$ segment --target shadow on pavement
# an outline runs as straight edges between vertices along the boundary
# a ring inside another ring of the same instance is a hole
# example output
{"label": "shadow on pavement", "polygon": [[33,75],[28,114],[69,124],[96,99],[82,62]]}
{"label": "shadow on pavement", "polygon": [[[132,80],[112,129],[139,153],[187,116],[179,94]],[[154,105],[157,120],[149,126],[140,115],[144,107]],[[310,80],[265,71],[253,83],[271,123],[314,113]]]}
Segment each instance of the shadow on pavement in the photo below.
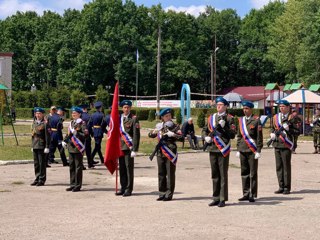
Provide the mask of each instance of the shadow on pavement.
{"label": "shadow on pavement", "polygon": [[308,189],[301,189],[303,190],[296,191],[292,191],[291,194],[306,194],[310,193],[315,194],[320,193],[320,190]]}
{"label": "shadow on pavement", "polygon": [[200,200],[212,200],[212,197],[186,197],[184,198],[173,198],[174,201],[185,201]]}
{"label": "shadow on pavement", "polygon": [[91,191],[93,192],[98,191],[96,192],[103,191],[113,191],[114,193],[115,189],[113,188],[82,188],[81,191],[85,192],[89,191],[87,192]]}

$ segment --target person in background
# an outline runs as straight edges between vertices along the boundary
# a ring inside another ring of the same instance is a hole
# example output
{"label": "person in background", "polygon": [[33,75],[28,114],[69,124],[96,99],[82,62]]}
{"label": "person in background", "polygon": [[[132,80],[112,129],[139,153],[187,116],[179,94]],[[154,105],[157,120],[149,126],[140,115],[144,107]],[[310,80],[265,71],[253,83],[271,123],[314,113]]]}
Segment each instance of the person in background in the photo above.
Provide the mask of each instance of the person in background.
{"label": "person in background", "polygon": [[35,118],[32,124],[32,148],[31,150],[33,154],[34,163],[35,179],[31,185],[32,186],[43,186],[46,181],[46,166],[47,162],[46,161],[45,154],[48,154],[49,152],[50,136],[46,122],[44,119],[44,114],[45,112],[43,108],[39,107],[34,107]]}
{"label": "person in background", "polygon": [[194,120],[190,117],[184,124],[183,122],[182,129],[182,133],[185,138],[186,136],[192,149],[199,149],[198,140],[196,134],[195,136],[195,131],[193,121]]}
{"label": "person in background", "polygon": [[93,151],[91,155],[93,162],[95,165],[94,158],[96,153],[98,153],[101,163],[104,163],[104,160],[103,155],[101,151],[101,144],[103,137],[104,132],[105,134],[105,127],[106,129],[105,122],[105,117],[103,112],[102,111],[102,102],[99,101],[94,104],[95,109],[96,107],[96,112],[92,114],[88,124],[92,129],[92,135],[94,138],[95,142],[95,146]]}
{"label": "person in background", "polygon": [[[295,128],[300,130],[300,129],[301,127],[302,121],[300,117],[298,116],[298,112],[294,109],[292,109],[292,114],[291,114],[294,120],[293,123],[295,126]],[[295,151],[297,147],[298,138],[300,134],[300,131],[298,133],[298,131],[294,134],[293,135],[293,142],[294,144],[292,152],[294,154],[296,154],[296,151]]]}
{"label": "person in background", "polygon": [[315,149],[313,153],[314,154],[320,153],[320,111],[319,107],[316,111],[314,117],[313,115],[313,120],[311,124],[310,125],[312,128],[313,135],[313,139],[314,149]]}
{"label": "person in background", "polygon": [[239,118],[239,126],[237,136],[237,151],[236,156],[240,159],[241,167],[242,189],[243,196],[238,201],[244,201],[255,202],[255,198],[257,198],[258,184],[258,160],[261,156],[261,150],[263,146],[263,139],[262,128],[260,120],[258,116],[254,116],[253,113],[254,104],[249,101],[243,101],[242,104],[243,108],[244,116]]}

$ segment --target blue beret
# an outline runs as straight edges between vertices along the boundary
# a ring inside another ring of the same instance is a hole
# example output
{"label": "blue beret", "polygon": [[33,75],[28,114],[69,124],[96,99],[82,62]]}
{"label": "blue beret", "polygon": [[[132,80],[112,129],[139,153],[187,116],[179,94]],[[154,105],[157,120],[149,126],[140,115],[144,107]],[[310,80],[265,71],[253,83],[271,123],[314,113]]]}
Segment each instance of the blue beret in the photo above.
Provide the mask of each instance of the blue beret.
{"label": "blue beret", "polygon": [[60,110],[66,112],[66,109],[62,107],[57,107],[57,110]]}
{"label": "blue beret", "polygon": [[103,102],[99,101],[95,103],[94,106],[95,108],[99,108],[102,107],[102,103]]}
{"label": "blue beret", "polygon": [[279,100],[278,99],[277,104],[280,105],[290,106],[290,103],[286,100]]}
{"label": "blue beret", "polygon": [[126,105],[127,105],[131,107],[132,106],[132,102],[129,100],[124,100],[120,103],[120,107],[122,107]]}
{"label": "blue beret", "polygon": [[160,109],[159,115],[162,116],[167,115],[165,114],[171,113],[172,109],[170,108],[165,108],[161,110]]}
{"label": "blue beret", "polygon": [[221,97],[217,97],[216,99],[216,103],[220,102],[224,104],[225,105],[229,105],[229,103],[225,98]]}
{"label": "blue beret", "polygon": [[39,107],[35,107],[34,109],[34,113],[38,112],[45,113],[45,110],[43,108]]}
{"label": "blue beret", "polygon": [[77,106],[73,106],[71,109],[72,112],[75,112],[73,111],[80,113],[81,114],[83,112],[81,108]]}
{"label": "blue beret", "polygon": [[242,104],[243,108],[244,107],[254,108],[254,104],[250,101],[243,101]]}

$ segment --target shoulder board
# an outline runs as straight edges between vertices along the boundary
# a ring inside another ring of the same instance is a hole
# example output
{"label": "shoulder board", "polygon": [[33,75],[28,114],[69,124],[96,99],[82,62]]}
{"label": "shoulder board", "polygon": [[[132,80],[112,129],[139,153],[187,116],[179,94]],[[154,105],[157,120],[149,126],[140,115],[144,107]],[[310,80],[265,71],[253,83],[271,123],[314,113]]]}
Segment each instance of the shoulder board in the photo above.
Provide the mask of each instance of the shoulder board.
{"label": "shoulder board", "polygon": [[254,119],[258,120],[259,118],[259,116],[255,116],[257,115],[253,116]]}
{"label": "shoulder board", "polygon": [[233,118],[234,116],[230,114],[229,114],[226,116]]}
{"label": "shoulder board", "polygon": [[133,115],[130,117],[135,118],[136,118],[136,115],[131,114]]}

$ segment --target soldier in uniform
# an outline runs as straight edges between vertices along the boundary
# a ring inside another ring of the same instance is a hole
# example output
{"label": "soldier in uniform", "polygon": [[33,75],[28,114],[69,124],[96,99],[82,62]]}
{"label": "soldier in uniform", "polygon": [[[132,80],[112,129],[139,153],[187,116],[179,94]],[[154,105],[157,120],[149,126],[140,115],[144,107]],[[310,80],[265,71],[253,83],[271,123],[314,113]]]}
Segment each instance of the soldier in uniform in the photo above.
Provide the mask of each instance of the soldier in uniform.
{"label": "soldier in uniform", "polygon": [[247,101],[242,102],[243,108],[244,116],[239,118],[239,126],[237,134],[237,151],[236,156],[240,159],[243,197],[240,198],[239,201],[244,201],[255,202],[255,198],[257,198],[258,180],[258,160],[260,157],[261,150],[263,146],[263,139],[262,128],[261,123],[259,117],[252,114],[254,105],[251,101]]}
{"label": "soldier in uniform", "polygon": [[99,101],[95,103],[94,106],[96,108],[96,112],[92,114],[91,118],[89,122],[89,126],[92,127],[92,135],[94,138],[95,142],[95,146],[93,151],[91,155],[92,160],[94,161],[95,154],[98,153],[101,163],[105,162],[101,151],[101,144],[105,130],[106,126],[105,125],[104,115],[102,111],[102,102]]}
{"label": "soldier in uniform", "polygon": [[[88,166],[90,168],[94,168],[93,160],[91,156],[91,135],[93,134],[92,130],[92,126],[89,125],[89,121],[91,117],[89,113],[88,112],[88,105],[86,104],[82,104],[84,105],[78,106],[83,109],[82,110],[81,118],[84,122],[86,124],[85,135],[85,150],[87,158]],[[85,170],[85,167],[84,168]]]}
{"label": "soldier in uniform", "polygon": [[310,125],[313,129],[312,128],[313,136],[313,140],[315,151],[312,153],[315,154],[320,153],[320,109],[317,109],[315,115],[313,117],[313,121]]}
{"label": "soldier in uniform", "polygon": [[291,161],[292,151],[294,147],[293,139],[293,135],[301,131],[294,126],[295,119],[290,113],[290,103],[286,100],[279,100],[278,103],[280,111],[279,113],[273,116],[273,127],[272,125],[270,136],[273,141],[273,146],[275,150],[276,167],[276,171],[279,185],[279,189],[274,194],[290,194],[291,188]]}
{"label": "soldier in uniform", "polygon": [[154,138],[158,137],[158,140],[162,140],[161,146],[157,150],[158,177],[159,191],[159,196],[156,201],[168,201],[172,200],[174,192],[175,186],[175,175],[177,159],[178,158],[176,140],[182,140],[183,136],[178,124],[173,123],[172,119],[171,108],[165,108],[160,111],[160,115],[162,122],[157,124],[156,128],[147,134],[150,138]]}
{"label": "soldier in uniform", "polygon": [[121,195],[125,197],[127,196],[131,196],[133,190],[134,174],[134,158],[139,148],[140,136],[140,127],[138,118],[130,112],[132,104],[132,102],[128,100],[123,100],[120,104],[123,112],[120,117],[120,125],[121,145],[121,149],[124,154],[124,156],[119,157],[119,162],[120,178],[121,190],[115,194],[117,195]]}
{"label": "soldier in uniform", "polygon": [[68,133],[63,142],[62,141],[63,146],[68,148],[70,165],[69,170],[70,168],[70,186],[65,190],[68,191],[77,192],[81,190],[82,185],[83,169],[83,156],[85,149],[84,143],[85,139],[85,131],[86,127],[84,123],[81,118],[82,109],[78,107],[71,107],[72,115],[72,120],[68,128]]}
{"label": "soldier in uniform", "polygon": [[[300,129],[302,122],[301,118],[298,116],[298,112],[294,109],[292,109],[292,113],[293,123],[294,124],[296,129],[297,129],[301,130]],[[297,147],[298,138],[300,134],[300,130],[299,132],[297,130],[293,136],[293,141],[294,145],[292,153],[295,154],[297,153],[295,151]]]}
{"label": "soldier in uniform", "polygon": [[47,162],[46,161],[45,154],[49,153],[49,149],[50,137],[48,130],[47,125],[44,119],[44,109],[39,107],[34,108],[35,118],[32,124],[32,149],[34,161],[35,179],[33,183],[30,184],[33,186],[43,186],[46,181],[46,166]]}
{"label": "soldier in uniform", "polygon": [[57,113],[57,108],[53,106],[52,108],[51,106],[51,114],[49,118],[48,119],[48,125],[50,129],[50,133],[51,137],[50,141],[49,162],[52,163],[59,163],[53,159],[55,158],[54,154],[57,147],[61,155],[61,159],[63,163],[63,166],[69,166],[65,154],[63,154],[64,152],[61,154],[61,148],[63,148],[61,144],[63,136],[62,137],[63,122],[63,118],[59,115]]}
{"label": "soldier in uniform", "polygon": [[202,131],[202,136],[208,146],[209,155],[211,167],[211,175],[213,186],[213,201],[208,206],[212,206],[225,207],[225,201],[228,201],[228,175],[229,157],[231,145],[231,141],[230,140],[235,138],[236,132],[236,128],[233,116],[227,113],[226,111],[229,104],[223,97],[219,97],[216,99],[217,113],[209,116],[208,121],[206,125]]}

